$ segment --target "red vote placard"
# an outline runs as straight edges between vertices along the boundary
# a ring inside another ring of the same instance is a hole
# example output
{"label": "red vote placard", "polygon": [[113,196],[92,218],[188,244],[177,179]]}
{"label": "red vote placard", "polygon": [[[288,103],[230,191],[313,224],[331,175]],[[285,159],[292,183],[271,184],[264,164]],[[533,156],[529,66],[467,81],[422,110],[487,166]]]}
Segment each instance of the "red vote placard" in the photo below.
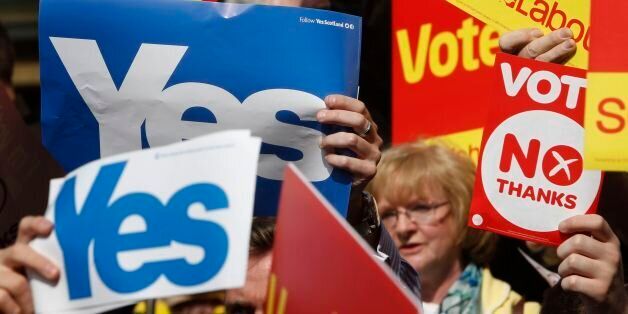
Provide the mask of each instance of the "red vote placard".
{"label": "red vote placard", "polygon": [[420,313],[418,301],[405,290],[384,263],[374,257],[374,252],[306,179],[292,165],[286,169],[280,202],[274,242],[272,271],[267,300],[267,314],[300,313],[341,313],[345,314],[360,313]]}
{"label": "red vote placard", "polygon": [[[392,2],[393,10],[392,56],[393,74],[393,143],[399,143],[416,140],[420,136],[438,136],[478,129],[484,125],[487,112],[486,105],[490,99],[484,89],[491,78],[495,55],[499,50],[498,38],[499,34],[496,29],[483,23],[445,1],[439,0],[396,0]],[[481,136],[479,130],[472,135],[464,134],[454,136],[453,140],[461,145],[472,157],[477,158]]]}
{"label": "red vote placard", "polygon": [[551,245],[558,245],[564,239],[557,230],[560,222],[575,215],[595,213],[602,179],[601,171],[583,170],[584,135],[583,122],[586,82],[584,70],[519,58],[504,54],[498,54],[495,67],[496,74],[492,86],[493,90],[489,116],[482,142],[482,150],[468,225],[514,237]]}

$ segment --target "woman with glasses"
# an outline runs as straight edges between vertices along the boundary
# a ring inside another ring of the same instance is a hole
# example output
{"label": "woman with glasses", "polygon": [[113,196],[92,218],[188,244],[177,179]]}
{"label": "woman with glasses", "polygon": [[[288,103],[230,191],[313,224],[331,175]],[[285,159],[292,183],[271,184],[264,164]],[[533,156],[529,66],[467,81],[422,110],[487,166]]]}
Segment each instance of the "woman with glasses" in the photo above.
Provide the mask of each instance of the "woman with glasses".
{"label": "woman with glasses", "polygon": [[534,313],[539,311],[539,304],[526,302],[506,283],[493,278],[489,270],[483,266],[494,249],[495,239],[492,234],[469,228],[466,224],[474,184],[475,166],[469,158],[440,143],[419,142],[394,147],[384,153],[378,168],[378,173],[368,187],[377,201],[382,222],[391,234],[405,260],[419,272],[425,313],[429,314],[436,313],[509,313],[513,310],[520,313]]}

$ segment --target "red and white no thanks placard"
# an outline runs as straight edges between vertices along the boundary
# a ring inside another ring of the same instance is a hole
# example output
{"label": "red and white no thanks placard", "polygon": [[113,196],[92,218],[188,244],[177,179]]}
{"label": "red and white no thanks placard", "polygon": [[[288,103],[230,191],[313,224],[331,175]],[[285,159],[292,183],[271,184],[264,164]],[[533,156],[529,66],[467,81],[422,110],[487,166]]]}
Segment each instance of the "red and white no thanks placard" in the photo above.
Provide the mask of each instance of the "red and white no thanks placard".
{"label": "red and white no thanks placard", "polygon": [[522,239],[553,245],[561,244],[563,237],[557,230],[560,222],[575,215],[595,213],[602,179],[602,172],[583,170],[584,132],[583,126],[584,104],[586,85],[586,72],[582,70],[500,54],[497,58],[495,68],[497,72],[488,122],[485,128],[478,174],[469,219],[470,226]]}

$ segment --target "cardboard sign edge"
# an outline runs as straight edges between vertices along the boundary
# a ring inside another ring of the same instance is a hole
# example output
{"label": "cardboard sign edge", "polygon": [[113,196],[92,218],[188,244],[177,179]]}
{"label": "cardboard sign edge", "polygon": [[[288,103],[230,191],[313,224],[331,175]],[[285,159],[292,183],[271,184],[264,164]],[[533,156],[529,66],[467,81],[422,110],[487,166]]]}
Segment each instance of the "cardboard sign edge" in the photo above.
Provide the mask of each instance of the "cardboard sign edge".
{"label": "cardboard sign edge", "polygon": [[307,179],[292,162],[286,166],[285,173],[292,172],[297,178],[303,182],[305,186],[309,189],[331,215],[348,233],[371,259],[395,285],[402,293],[407,300],[416,307],[418,313],[422,313],[421,308],[421,304],[416,297],[412,296],[406,287],[402,286],[402,284],[395,274],[393,274],[391,269],[373,256],[374,251],[370,247],[362,238],[336,210],[327,200]]}

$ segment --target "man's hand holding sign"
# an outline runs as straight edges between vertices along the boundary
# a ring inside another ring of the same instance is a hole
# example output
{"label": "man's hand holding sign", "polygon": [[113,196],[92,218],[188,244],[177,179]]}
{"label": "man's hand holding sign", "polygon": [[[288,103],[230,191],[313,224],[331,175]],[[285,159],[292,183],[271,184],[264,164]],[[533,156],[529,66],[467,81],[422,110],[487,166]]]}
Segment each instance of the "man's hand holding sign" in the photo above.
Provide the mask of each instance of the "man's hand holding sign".
{"label": "man's hand holding sign", "polygon": [[559,230],[563,233],[572,236],[560,245],[557,250],[558,256],[564,261],[559,265],[558,272],[562,278],[561,285],[564,290],[578,292],[585,296],[584,300],[589,313],[628,313],[628,297],[624,288],[623,268],[619,241],[608,224],[601,216],[595,215],[574,216],[562,222],[559,226]]}
{"label": "man's hand holding sign", "polygon": [[39,275],[52,283],[56,283],[59,277],[59,270],[57,266],[36,252],[28,245],[30,241],[37,237],[48,237],[53,230],[53,224],[49,221],[42,217],[36,217],[30,216],[21,220],[17,239],[14,245],[4,250],[0,250],[0,313],[33,313],[34,311],[31,288],[24,274],[28,270]]}
{"label": "man's hand holding sign", "polygon": [[[323,137],[320,147],[328,151],[325,157],[328,163],[335,167],[349,171],[353,176],[353,187],[352,192],[357,192],[363,190],[366,184],[376,174],[376,167],[381,157],[380,147],[384,142],[377,132],[378,127],[373,120],[365,104],[356,99],[340,95],[331,95],[324,100],[329,109],[319,111],[317,115],[318,121],[325,124],[339,125],[351,128],[355,133],[340,132]],[[354,157],[337,154],[335,150],[343,148],[350,149],[356,156]]]}
{"label": "man's hand holding sign", "polygon": [[565,63],[575,54],[577,50],[573,36],[573,32],[568,28],[563,28],[553,31],[546,35],[539,29],[534,28],[527,28],[513,31],[505,34],[499,39],[500,49],[504,52],[524,58],[533,59],[540,61],[558,63]]}
{"label": "man's hand holding sign", "polygon": [[[590,8],[591,0],[572,1],[568,0],[555,0],[551,1],[541,0],[532,1],[526,0],[488,1],[480,0],[446,0],[450,3],[487,24],[492,26],[504,33],[529,28],[539,29],[532,34],[537,38],[542,37],[546,33],[569,27],[571,35],[567,38],[566,33],[564,38],[570,40],[567,47],[556,47],[557,51],[565,48],[573,50],[573,57],[569,60],[561,60],[581,69],[587,68],[590,39]],[[531,50],[528,56],[534,58],[544,51]],[[552,37],[543,40],[552,41]],[[574,50],[577,45],[578,51]]]}

